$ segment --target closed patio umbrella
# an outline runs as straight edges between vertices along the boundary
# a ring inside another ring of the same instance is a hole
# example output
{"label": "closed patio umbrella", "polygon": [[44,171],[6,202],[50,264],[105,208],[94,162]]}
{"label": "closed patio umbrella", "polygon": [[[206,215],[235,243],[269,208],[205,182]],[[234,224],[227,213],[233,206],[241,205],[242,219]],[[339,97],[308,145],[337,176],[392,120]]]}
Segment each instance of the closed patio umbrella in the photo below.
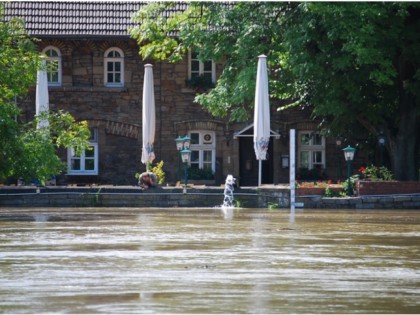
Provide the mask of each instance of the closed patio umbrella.
{"label": "closed patio umbrella", "polygon": [[266,160],[267,156],[267,152],[270,136],[270,110],[269,101],[268,82],[266,58],[265,54],[258,57],[258,63],[256,83],[255,101],[254,110],[254,147],[256,158],[259,162],[258,179],[258,186],[261,186],[261,176],[262,160]]}
{"label": "closed patio umbrella", "polygon": [[[48,83],[46,66],[46,62],[47,61],[43,60],[42,69],[38,70],[37,74],[36,97],[36,115],[49,111],[49,104]],[[49,127],[49,123],[47,119],[42,119],[38,121],[37,128],[45,128]]]}
{"label": "closed patio umbrella", "polygon": [[146,165],[147,172],[150,163],[155,159],[154,149],[153,145],[155,136],[155,102],[154,91],[153,70],[153,66],[150,64],[146,64],[145,67],[144,83],[143,88],[142,111],[142,151],[141,162]]}

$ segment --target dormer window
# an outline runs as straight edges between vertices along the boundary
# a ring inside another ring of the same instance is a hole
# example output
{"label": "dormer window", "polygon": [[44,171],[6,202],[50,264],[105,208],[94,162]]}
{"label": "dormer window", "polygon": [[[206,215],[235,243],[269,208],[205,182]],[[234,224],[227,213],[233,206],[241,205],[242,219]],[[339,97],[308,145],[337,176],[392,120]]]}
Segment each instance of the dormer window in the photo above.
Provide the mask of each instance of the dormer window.
{"label": "dormer window", "polygon": [[62,70],[62,66],[61,53],[59,49],[55,47],[49,46],[42,51],[42,53],[46,55],[47,76],[48,80],[48,85],[51,86],[61,86]]}
{"label": "dormer window", "polygon": [[121,49],[117,48],[110,48],[105,52],[104,59],[104,68],[105,66],[104,73],[105,71],[104,78],[104,82],[105,86],[112,87],[120,87],[124,86],[124,55]]}

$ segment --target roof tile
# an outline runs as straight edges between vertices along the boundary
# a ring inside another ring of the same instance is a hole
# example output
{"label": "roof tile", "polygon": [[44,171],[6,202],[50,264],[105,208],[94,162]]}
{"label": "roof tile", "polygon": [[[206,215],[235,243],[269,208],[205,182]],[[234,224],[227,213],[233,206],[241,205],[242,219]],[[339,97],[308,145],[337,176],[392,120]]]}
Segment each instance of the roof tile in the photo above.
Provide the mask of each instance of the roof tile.
{"label": "roof tile", "polygon": [[[131,20],[131,16],[147,3],[142,1],[33,1],[10,1],[12,2],[5,2],[4,20],[9,20],[13,17],[19,17],[25,20],[26,26],[30,35],[35,36],[59,35],[68,36],[81,36],[85,37],[94,36],[129,36],[127,29],[135,25]],[[180,10],[185,10],[186,4],[182,2],[177,4],[175,9],[169,11]]]}

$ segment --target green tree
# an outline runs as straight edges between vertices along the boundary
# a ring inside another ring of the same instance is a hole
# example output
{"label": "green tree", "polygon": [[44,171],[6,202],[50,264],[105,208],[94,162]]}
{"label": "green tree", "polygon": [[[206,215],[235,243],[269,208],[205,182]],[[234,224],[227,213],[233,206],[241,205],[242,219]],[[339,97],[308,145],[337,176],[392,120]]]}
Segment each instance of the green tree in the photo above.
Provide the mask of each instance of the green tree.
{"label": "green tree", "polygon": [[[195,100],[216,116],[223,116],[235,121],[248,119],[252,112],[257,56],[263,53],[268,56],[270,92],[273,101],[287,100],[290,104],[279,109],[285,109],[291,106],[312,107],[313,117],[321,121],[320,128],[330,131],[330,135],[343,135],[356,139],[363,129],[364,137],[377,136],[382,131],[387,135],[387,144],[396,178],[401,180],[414,179],[417,175],[419,148],[419,77],[420,27],[420,4],[411,2],[401,3],[332,3],[238,2],[231,4],[216,2],[191,2],[184,8],[179,3],[165,2],[145,5],[133,18],[140,23],[130,31],[140,45],[140,53],[143,57],[176,62],[183,58],[188,49],[197,51],[201,60],[211,59],[224,62],[224,68],[215,88],[208,93],[197,96]],[[163,12],[172,12],[169,16]]]}
{"label": "green tree", "polygon": [[402,180],[414,180],[418,174],[419,141],[420,129],[419,119],[420,115],[419,97],[420,81],[419,61],[420,45],[420,5],[416,3],[306,3],[298,5],[285,23],[284,41],[284,50],[288,52],[288,60],[287,65],[295,77],[305,80],[299,86],[303,103],[312,104],[314,117],[322,119],[326,127],[337,133],[357,134],[360,129],[377,137],[382,130],[387,138],[387,144],[396,178]]}
{"label": "green tree", "polygon": [[[79,151],[85,148],[89,143],[90,132],[86,122],[76,122],[70,114],[64,112],[50,113],[43,114],[43,117],[36,117],[32,122],[24,123],[19,120],[21,112],[17,105],[17,100],[27,94],[29,87],[34,86],[36,82],[36,72],[41,66],[41,59],[36,49],[36,45],[27,33],[22,20],[16,19],[9,21],[2,21],[3,4],[0,5],[0,94],[0,184],[10,178],[17,178],[21,177],[27,181],[37,179],[43,182],[53,175],[59,174],[64,168],[64,164],[57,155],[56,148],[61,147],[75,147]],[[36,124],[39,118],[49,119],[50,127],[37,129]]]}
{"label": "green tree", "polygon": [[[188,50],[198,51],[198,58],[204,61],[210,59],[224,63],[223,72],[218,79],[216,87],[209,92],[196,97],[196,101],[203,106],[211,113],[216,116],[228,118],[232,121],[244,121],[250,118],[252,112],[250,104],[254,98],[257,63],[257,56],[263,53],[269,55],[279,47],[277,40],[281,33],[280,17],[284,14],[288,6],[282,3],[268,2],[237,2],[233,5],[222,4],[217,2],[189,2],[186,9],[175,2],[154,2],[146,5],[132,18],[140,24],[130,30],[132,37],[138,40],[140,49],[139,53],[144,59],[151,58],[176,62],[184,58]],[[172,12],[169,16],[164,12]],[[170,36],[175,33],[179,36]],[[270,64],[271,57],[267,60]]]}

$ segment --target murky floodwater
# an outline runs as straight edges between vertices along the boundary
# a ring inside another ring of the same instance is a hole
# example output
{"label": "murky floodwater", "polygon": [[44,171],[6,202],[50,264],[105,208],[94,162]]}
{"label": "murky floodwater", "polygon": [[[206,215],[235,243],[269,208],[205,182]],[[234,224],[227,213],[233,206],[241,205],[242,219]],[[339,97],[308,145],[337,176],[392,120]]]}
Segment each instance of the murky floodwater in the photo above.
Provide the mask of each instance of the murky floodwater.
{"label": "murky floodwater", "polygon": [[297,210],[293,217],[288,210],[240,209],[224,212],[220,209],[123,209],[86,208],[82,209],[0,209],[0,313],[420,313],[420,211],[331,211]]}

